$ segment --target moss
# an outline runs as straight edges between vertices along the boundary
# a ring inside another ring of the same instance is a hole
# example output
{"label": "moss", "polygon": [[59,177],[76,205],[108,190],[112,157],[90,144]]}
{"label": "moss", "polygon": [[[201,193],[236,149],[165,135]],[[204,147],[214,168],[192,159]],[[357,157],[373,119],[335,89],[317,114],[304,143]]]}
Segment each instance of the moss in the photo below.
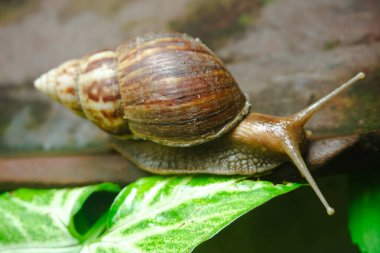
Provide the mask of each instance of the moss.
{"label": "moss", "polygon": [[348,93],[352,100],[353,106],[348,109],[346,113],[345,122],[349,128],[358,128],[364,131],[371,131],[380,129],[380,101],[379,97],[380,93],[380,69],[378,69],[367,74],[369,76],[358,85],[354,86]]}
{"label": "moss", "polygon": [[327,50],[326,51],[335,49],[336,48],[339,46],[340,46],[341,42],[338,40],[329,40],[331,41],[326,41],[323,45],[323,50]]}
{"label": "moss", "polygon": [[243,14],[239,17],[238,23],[242,26],[246,26],[250,25],[253,21],[251,16],[245,13]]}
{"label": "moss", "polygon": [[253,24],[255,19],[259,15],[261,7],[268,1],[256,0],[212,0],[208,1],[198,0],[190,2],[184,15],[179,15],[179,18],[168,22],[169,29],[181,32],[185,32],[195,37],[201,38],[204,43],[214,49],[222,46],[232,37],[240,37],[248,27]]}
{"label": "moss", "polygon": [[60,14],[61,19],[65,20],[73,16],[77,15],[81,12],[86,11],[90,11],[95,12],[101,15],[107,16],[111,16],[118,12],[125,5],[131,1],[119,0],[107,0],[109,1],[97,0],[90,1],[84,0],[68,0],[66,6],[62,10]]}
{"label": "moss", "polygon": [[15,22],[20,20],[30,13],[38,9],[39,5],[40,5],[40,1],[34,0],[36,1],[20,0],[4,0],[0,1],[0,25],[4,25]]}
{"label": "moss", "polygon": [[126,36],[130,34],[128,33],[134,30],[133,29],[139,24],[139,21],[130,21],[126,23],[121,26],[121,30]]}
{"label": "moss", "polygon": [[262,0],[262,2],[264,6],[267,5],[271,4],[273,1],[274,0]]}

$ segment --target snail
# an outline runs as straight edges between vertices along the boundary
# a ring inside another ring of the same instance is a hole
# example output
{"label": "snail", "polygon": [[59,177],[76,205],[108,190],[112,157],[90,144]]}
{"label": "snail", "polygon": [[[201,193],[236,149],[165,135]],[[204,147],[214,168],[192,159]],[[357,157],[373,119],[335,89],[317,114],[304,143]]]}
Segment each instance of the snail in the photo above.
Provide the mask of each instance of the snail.
{"label": "snail", "polygon": [[279,117],[250,112],[250,104],[232,76],[223,63],[212,51],[199,40],[184,34],[168,33],[146,35],[126,42],[114,50],[103,50],[88,55],[80,59],[68,61],[38,78],[35,82],[35,87],[70,109],[75,113],[88,119],[103,130],[120,139],[115,148],[142,169],[159,174],[180,174],[201,173],[231,175],[258,175],[272,170],[286,161],[292,161],[305,178],[325,207],[330,216],[335,210],[328,204],[309,171],[302,157],[302,153],[307,149],[307,135],[303,127],[310,118],[330,101],[365,75],[361,72],[329,94],[292,116]]}

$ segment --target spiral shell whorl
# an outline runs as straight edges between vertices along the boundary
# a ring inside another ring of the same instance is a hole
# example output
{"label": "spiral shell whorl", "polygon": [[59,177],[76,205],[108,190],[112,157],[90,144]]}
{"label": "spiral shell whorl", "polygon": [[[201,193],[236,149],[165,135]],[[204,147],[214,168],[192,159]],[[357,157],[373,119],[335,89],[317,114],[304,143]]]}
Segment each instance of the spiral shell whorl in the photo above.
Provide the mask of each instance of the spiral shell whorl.
{"label": "spiral shell whorl", "polygon": [[249,104],[233,78],[219,58],[199,40],[183,34],[151,34],[124,43],[115,50],[103,50],[76,60],[69,61],[43,75],[35,81],[35,86],[39,89],[78,114],[84,116],[104,130],[112,134],[124,136],[133,133],[134,136],[171,146],[191,146],[212,140],[227,132],[239,122],[249,111]]}
{"label": "spiral shell whorl", "polygon": [[130,134],[127,120],[123,118],[123,107],[121,102],[121,98],[119,86],[117,66],[118,65],[117,56],[114,50],[104,50],[83,58],[80,67],[80,74],[78,79],[80,103],[84,112],[88,119],[89,119],[101,128],[106,131],[113,134],[120,135]]}
{"label": "spiral shell whorl", "polygon": [[233,78],[220,59],[213,54],[211,50],[199,40],[184,34],[152,34],[134,40],[122,45],[117,49],[119,60],[119,81],[125,118],[129,119],[129,127],[136,136],[170,146],[189,146],[199,144],[218,137],[232,128],[248,113],[249,104]]}
{"label": "spiral shell whorl", "polygon": [[123,111],[120,98],[120,94],[117,73],[117,59],[114,51],[110,50],[105,50],[84,57],[79,60],[72,60],[67,62],[43,75],[35,81],[35,87],[50,96],[70,109],[79,115],[85,117],[104,130],[112,134],[123,135],[130,134],[127,121],[122,116]]}
{"label": "spiral shell whorl", "polygon": [[64,63],[58,67],[52,70],[38,78],[34,83],[35,87],[44,93],[61,103],[65,106],[70,109],[75,113],[81,116],[84,116],[79,100],[79,97],[77,91],[77,82],[79,71],[79,60],[71,60]]}

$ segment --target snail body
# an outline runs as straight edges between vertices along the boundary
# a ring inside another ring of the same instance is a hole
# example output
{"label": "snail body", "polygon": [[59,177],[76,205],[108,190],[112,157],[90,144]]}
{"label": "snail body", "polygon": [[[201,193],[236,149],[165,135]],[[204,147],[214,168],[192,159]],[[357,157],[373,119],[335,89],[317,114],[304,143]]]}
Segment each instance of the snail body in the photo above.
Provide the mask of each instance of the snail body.
{"label": "snail body", "polygon": [[115,50],[104,50],[86,56],[81,59],[69,61],[43,75],[35,81],[35,87],[47,94],[77,114],[90,120],[106,132],[119,137],[115,145],[116,149],[144,170],[160,174],[179,174],[202,173],[230,175],[257,175],[270,170],[287,161],[292,161],[316,193],[330,214],[335,212],[328,204],[308,170],[301,154],[307,149],[307,137],[303,127],[313,114],[317,112],[356,81],[364,77],[362,72],[332,92],[296,114],[286,117],[276,117],[253,112],[249,114],[250,105],[234,79],[221,60],[199,40],[183,34],[151,34],[124,43]]}
{"label": "snail body", "polygon": [[[194,146],[183,148],[165,146],[155,143],[144,141],[124,140],[116,138],[111,138],[111,144],[114,148],[139,167],[147,171],[158,174],[192,174],[196,173],[226,175],[245,175],[249,176],[254,175],[259,176],[275,168],[290,159],[283,153],[275,151],[266,145],[269,143],[263,139],[261,144],[256,138],[252,143],[245,136],[257,135],[263,122],[259,122],[256,129],[252,129],[251,123],[257,123],[262,114],[250,114],[236,127],[221,137],[201,145]],[[300,131],[297,137],[302,151],[305,151],[307,147],[307,140],[304,132]]]}

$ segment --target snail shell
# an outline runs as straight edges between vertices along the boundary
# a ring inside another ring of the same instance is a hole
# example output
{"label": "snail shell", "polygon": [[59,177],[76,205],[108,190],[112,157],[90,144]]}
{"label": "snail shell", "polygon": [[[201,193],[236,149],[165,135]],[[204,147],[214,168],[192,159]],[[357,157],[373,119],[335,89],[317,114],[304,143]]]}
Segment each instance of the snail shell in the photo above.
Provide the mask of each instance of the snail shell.
{"label": "snail shell", "polygon": [[79,115],[86,117],[102,129],[112,134],[120,136],[134,136],[170,146],[191,146],[212,140],[227,132],[236,125],[249,111],[250,106],[236,82],[221,60],[213,54],[211,50],[198,40],[183,34],[151,34],[127,42],[121,45],[115,50],[104,50],[86,56],[81,59],[69,61],[43,75],[35,81],[35,86]]}

